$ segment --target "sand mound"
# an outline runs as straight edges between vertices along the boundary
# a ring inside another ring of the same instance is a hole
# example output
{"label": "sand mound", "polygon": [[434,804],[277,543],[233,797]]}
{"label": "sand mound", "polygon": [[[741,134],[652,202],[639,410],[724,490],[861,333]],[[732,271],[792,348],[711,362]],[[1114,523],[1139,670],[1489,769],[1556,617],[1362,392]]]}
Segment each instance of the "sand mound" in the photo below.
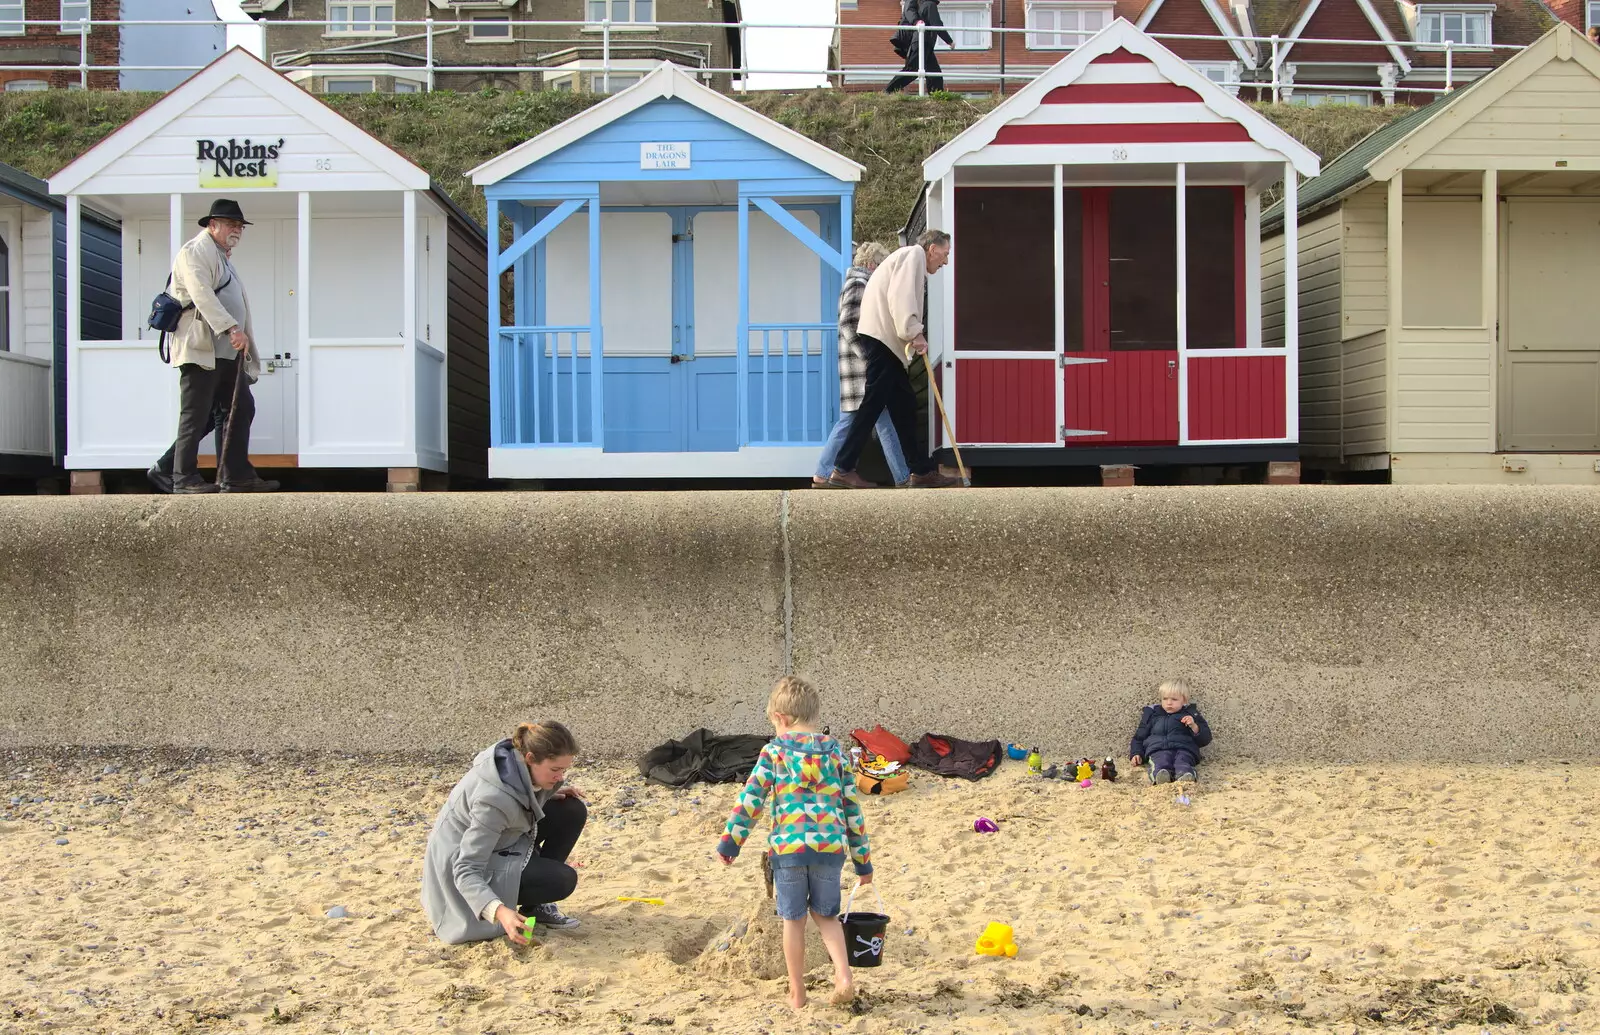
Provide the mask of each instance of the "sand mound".
{"label": "sand mound", "polygon": [[[719,931],[708,941],[693,965],[698,972],[720,976],[760,980],[778,979],[787,976],[782,945],[783,921],[775,915],[773,902],[763,896],[754,899],[740,912],[738,920]],[[831,965],[814,925],[807,923],[806,968],[808,973],[817,968],[830,971]]]}

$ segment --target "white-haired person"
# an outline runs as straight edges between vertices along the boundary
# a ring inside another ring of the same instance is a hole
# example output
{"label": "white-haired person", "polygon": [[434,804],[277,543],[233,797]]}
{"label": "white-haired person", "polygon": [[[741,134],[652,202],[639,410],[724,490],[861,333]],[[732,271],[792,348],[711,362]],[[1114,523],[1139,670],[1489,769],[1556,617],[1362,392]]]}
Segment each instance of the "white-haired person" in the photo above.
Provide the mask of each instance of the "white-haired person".
{"label": "white-haired person", "polygon": [[[867,362],[855,349],[863,295],[871,275],[889,254],[889,250],[877,242],[865,242],[856,249],[851,267],[845,274],[838,304],[838,365],[840,389],[840,414],[824,445],[812,485],[819,488],[837,488],[830,480],[837,457],[865,393]],[[897,485],[906,483],[910,475],[892,419],[886,410],[875,421],[874,429],[892,478]]]}

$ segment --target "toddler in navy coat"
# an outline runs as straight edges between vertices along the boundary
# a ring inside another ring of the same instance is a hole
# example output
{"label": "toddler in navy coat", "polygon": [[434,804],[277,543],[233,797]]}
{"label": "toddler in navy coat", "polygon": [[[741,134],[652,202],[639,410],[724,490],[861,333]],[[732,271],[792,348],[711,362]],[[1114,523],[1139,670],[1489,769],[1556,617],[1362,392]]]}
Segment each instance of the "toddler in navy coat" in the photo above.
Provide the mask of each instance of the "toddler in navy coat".
{"label": "toddler in navy coat", "polygon": [[1196,767],[1200,759],[1199,749],[1211,743],[1212,737],[1208,724],[1195,705],[1189,702],[1187,685],[1181,680],[1169,680],[1159,685],[1160,703],[1144,707],[1139,725],[1130,742],[1130,760],[1135,765],[1146,764],[1152,783],[1191,782],[1196,779]]}

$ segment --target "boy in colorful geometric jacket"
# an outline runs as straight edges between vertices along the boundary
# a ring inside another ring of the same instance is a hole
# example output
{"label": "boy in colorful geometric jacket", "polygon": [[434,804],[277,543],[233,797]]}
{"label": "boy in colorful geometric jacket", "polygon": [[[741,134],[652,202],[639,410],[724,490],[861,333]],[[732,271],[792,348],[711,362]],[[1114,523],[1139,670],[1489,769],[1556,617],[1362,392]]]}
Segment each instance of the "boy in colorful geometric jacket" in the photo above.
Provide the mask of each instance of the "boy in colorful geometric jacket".
{"label": "boy in colorful geometric jacket", "polygon": [[1130,760],[1135,766],[1145,761],[1152,785],[1171,781],[1190,782],[1196,781],[1196,767],[1200,759],[1199,749],[1210,744],[1212,739],[1208,724],[1195,706],[1189,702],[1187,684],[1181,680],[1168,680],[1159,686],[1160,703],[1144,707],[1138,727],[1130,741]]}
{"label": "boy in colorful geometric jacket", "polygon": [[763,749],[731,815],[717,849],[721,862],[731,865],[765,809],[768,797],[773,799],[773,829],[768,842],[779,916],[784,920],[783,946],[790,984],[789,1004],[797,1010],[806,1004],[804,977],[805,920],[808,908],[834,967],[835,990],[829,1001],[838,1004],[852,1000],[854,991],[840,915],[840,878],[846,852],[850,856],[861,886],[871,883],[873,873],[865,824],[848,758],[836,739],[817,731],[821,697],[812,685],[789,675],[778,682],[770,696],[766,714],[778,735]]}

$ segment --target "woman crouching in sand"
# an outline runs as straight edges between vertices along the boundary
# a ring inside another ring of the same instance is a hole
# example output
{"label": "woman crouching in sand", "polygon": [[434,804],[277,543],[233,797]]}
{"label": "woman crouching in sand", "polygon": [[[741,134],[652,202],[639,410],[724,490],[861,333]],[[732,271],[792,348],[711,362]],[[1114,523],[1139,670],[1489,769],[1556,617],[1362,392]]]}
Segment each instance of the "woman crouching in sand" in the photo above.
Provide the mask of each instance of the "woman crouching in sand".
{"label": "woman crouching in sand", "polygon": [[540,928],[568,929],[578,925],[553,905],[573,894],[579,875],[565,862],[588,819],[583,794],[563,781],[577,754],[576,740],[563,724],[520,724],[511,737],[482,750],[441,809],[429,837],[424,861],[422,904],[438,938],[452,944],[506,936],[517,944],[528,944],[524,928],[530,915]]}

